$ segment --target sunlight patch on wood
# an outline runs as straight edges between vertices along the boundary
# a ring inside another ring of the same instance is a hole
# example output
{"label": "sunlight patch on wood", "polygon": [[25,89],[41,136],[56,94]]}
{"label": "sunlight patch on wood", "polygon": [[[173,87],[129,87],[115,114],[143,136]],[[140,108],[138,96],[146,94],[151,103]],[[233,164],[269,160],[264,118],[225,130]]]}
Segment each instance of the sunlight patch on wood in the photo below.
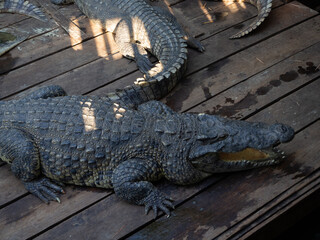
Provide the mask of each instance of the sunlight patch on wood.
{"label": "sunlight patch on wood", "polygon": [[198,3],[200,7],[200,8],[206,17],[207,17],[208,21],[208,22],[205,23],[208,23],[209,22],[210,23],[214,21],[213,18],[206,7],[206,3],[204,4],[199,0]]}
{"label": "sunlight patch on wood", "polygon": [[106,45],[106,43],[103,35],[98,36],[97,35],[101,34],[103,31],[103,27],[100,21],[92,20],[91,19],[89,20],[91,29],[94,36],[97,36],[97,37],[94,38],[95,43],[98,56],[103,57],[107,55],[108,55]]}
{"label": "sunlight patch on wood", "polygon": [[[110,54],[113,54],[119,51],[114,40],[113,35],[111,32],[108,32],[106,35],[107,46],[109,50]],[[118,55],[120,54],[115,54],[117,55],[111,55],[107,58],[111,60],[114,59],[119,59],[122,57]]]}
{"label": "sunlight patch on wood", "polygon": [[222,0],[223,4],[229,9],[231,13],[237,12],[239,10],[239,6],[243,7],[241,8],[246,8],[246,7],[243,0],[237,0],[239,1],[231,0]]}
{"label": "sunlight patch on wood", "polygon": [[244,9],[246,9],[247,8],[243,0],[238,0],[237,3]]}
{"label": "sunlight patch on wood", "polygon": [[81,33],[80,28],[76,26],[79,24],[77,19],[75,19],[74,22],[70,22],[69,25],[68,34],[69,32],[71,45],[73,49],[73,50],[77,51],[79,50],[83,50]]}

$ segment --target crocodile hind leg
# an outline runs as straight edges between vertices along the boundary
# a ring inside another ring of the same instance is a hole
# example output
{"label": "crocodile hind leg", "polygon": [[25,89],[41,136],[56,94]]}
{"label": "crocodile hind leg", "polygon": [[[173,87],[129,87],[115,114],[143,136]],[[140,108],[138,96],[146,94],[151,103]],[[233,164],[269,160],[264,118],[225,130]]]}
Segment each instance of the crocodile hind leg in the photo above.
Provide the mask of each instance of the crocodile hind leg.
{"label": "crocodile hind leg", "polygon": [[57,193],[62,193],[64,192],[62,188],[50,182],[50,180],[42,176],[41,175],[41,169],[38,149],[36,143],[31,135],[20,129],[13,127],[0,127],[0,156],[3,160],[11,165],[11,169],[15,176],[23,182],[27,190],[48,204],[50,200],[54,200],[60,202]]}
{"label": "crocodile hind leg", "polygon": [[148,71],[152,68],[153,64],[150,61],[148,57],[147,51],[141,46],[133,39],[133,33],[132,24],[131,20],[127,19],[124,17],[118,24],[114,32],[115,34],[115,41],[120,49],[121,54],[125,57],[130,59],[136,61],[138,67],[141,72],[148,75]]}
{"label": "crocodile hind leg", "polygon": [[153,7],[157,12],[163,16],[179,30],[183,36],[183,37],[186,41],[189,47],[191,47],[199,51],[200,52],[204,52],[205,50],[204,46],[201,43],[201,42],[196,39],[189,34],[188,31],[179,24],[175,16],[173,15],[168,11],[167,10],[157,6],[153,6]]}
{"label": "crocodile hind leg", "polygon": [[157,215],[158,209],[162,211],[168,215],[170,215],[170,211],[169,208],[174,208],[173,204],[171,203],[171,199],[167,197],[154,186],[151,182],[158,180],[162,177],[162,173],[160,167],[156,162],[140,159],[131,159],[122,163],[113,171],[112,180],[113,187],[115,192],[117,196],[132,203],[139,205],[144,205],[146,215],[152,208],[156,217]]}

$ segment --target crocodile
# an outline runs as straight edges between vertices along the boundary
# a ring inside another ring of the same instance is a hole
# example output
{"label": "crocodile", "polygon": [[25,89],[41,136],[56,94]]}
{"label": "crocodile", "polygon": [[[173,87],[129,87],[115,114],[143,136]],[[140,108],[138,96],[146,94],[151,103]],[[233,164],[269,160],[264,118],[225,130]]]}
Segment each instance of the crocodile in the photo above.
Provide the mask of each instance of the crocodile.
{"label": "crocodile", "polygon": [[[55,4],[66,4],[75,3],[86,16],[93,21],[97,21],[109,32],[114,33],[114,39],[118,47],[121,54],[125,57],[135,61],[140,71],[144,74],[144,78],[138,78],[134,85],[140,85],[147,84],[152,90],[149,100],[159,99],[168,94],[182,77],[186,69],[187,59],[187,45],[195,48],[203,53],[204,48],[199,41],[189,35],[178,23],[174,16],[167,11],[157,7],[153,7],[144,0],[50,0]],[[148,57],[148,51],[160,61],[153,66]]]}
{"label": "crocodile", "polygon": [[[248,3],[256,7],[258,11],[258,15],[255,20],[243,29],[238,32],[230,37],[230,39],[236,39],[245,36],[257,28],[263,21],[264,23],[265,18],[267,18],[271,10],[272,6],[272,0],[234,0],[235,2],[239,1],[240,2]],[[216,0],[206,0],[209,1],[218,1]]]}
{"label": "crocodile", "polygon": [[243,170],[279,163],[284,156],[282,152],[273,147],[277,144],[290,141],[294,135],[294,130],[289,126],[278,123],[270,125],[264,123],[233,120],[214,115],[190,113],[177,113],[159,101],[148,101],[138,105],[130,102],[130,98],[121,97],[117,98],[113,95],[99,96],[68,96],[60,86],[46,86],[18,99],[0,102],[0,157],[11,165],[11,169],[17,178],[21,180],[28,191],[47,203],[54,200],[60,202],[60,193],[64,193],[61,183],[113,189],[118,197],[131,203],[145,206],[146,215],[151,208],[157,216],[158,211],[164,211],[168,216],[174,205],[171,200],[151,183],[163,178],[180,185],[194,184],[216,173]]}
{"label": "crocodile", "polygon": [[[47,19],[43,12],[37,7],[31,3],[27,1],[21,0],[0,0],[0,13],[17,13],[32,17],[46,23]],[[21,31],[17,29],[11,28],[7,28],[0,31],[0,56],[24,41],[29,38],[29,34],[24,31]]]}

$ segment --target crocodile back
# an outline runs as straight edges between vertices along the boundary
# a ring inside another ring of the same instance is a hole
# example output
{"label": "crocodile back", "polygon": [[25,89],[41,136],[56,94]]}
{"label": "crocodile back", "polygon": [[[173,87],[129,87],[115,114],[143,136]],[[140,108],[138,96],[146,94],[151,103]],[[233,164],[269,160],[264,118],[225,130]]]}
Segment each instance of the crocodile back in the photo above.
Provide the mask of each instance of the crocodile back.
{"label": "crocodile back", "polygon": [[[117,152],[127,148],[127,144],[135,141],[135,139],[141,137],[141,133],[145,127],[145,118],[137,111],[125,108],[116,103],[106,102],[104,98],[79,96],[68,96],[45,99],[17,100],[5,102],[0,102],[0,128],[15,128],[26,132],[32,136],[39,150],[42,172],[48,177],[72,184],[109,187],[107,183],[96,183],[98,172],[104,170],[114,168],[122,158],[122,156],[117,156]],[[82,179],[78,179],[79,173],[83,167],[90,170],[87,175],[81,172]]]}

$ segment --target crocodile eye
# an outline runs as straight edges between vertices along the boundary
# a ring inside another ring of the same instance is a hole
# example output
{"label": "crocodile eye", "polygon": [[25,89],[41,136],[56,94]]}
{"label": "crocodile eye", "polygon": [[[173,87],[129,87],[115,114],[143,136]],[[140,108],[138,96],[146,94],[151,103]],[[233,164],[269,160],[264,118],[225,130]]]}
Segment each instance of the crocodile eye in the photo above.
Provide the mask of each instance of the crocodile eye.
{"label": "crocodile eye", "polygon": [[202,139],[200,140],[202,145],[210,145],[215,143],[219,140],[217,138],[211,139],[213,138],[210,138],[206,139]]}
{"label": "crocodile eye", "polygon": [[202,140],[200,140],[203,145],[210,145],[215,143],[221,141],[225,140],[228,136],[228,134],[223,134],[223,135],[212,138],[200,139]]}
{"label": "crocodile eye", "polygon": [[218,137],[218,141],[221,141],[226,139],[229,135],[228,134],[224,134]]}

